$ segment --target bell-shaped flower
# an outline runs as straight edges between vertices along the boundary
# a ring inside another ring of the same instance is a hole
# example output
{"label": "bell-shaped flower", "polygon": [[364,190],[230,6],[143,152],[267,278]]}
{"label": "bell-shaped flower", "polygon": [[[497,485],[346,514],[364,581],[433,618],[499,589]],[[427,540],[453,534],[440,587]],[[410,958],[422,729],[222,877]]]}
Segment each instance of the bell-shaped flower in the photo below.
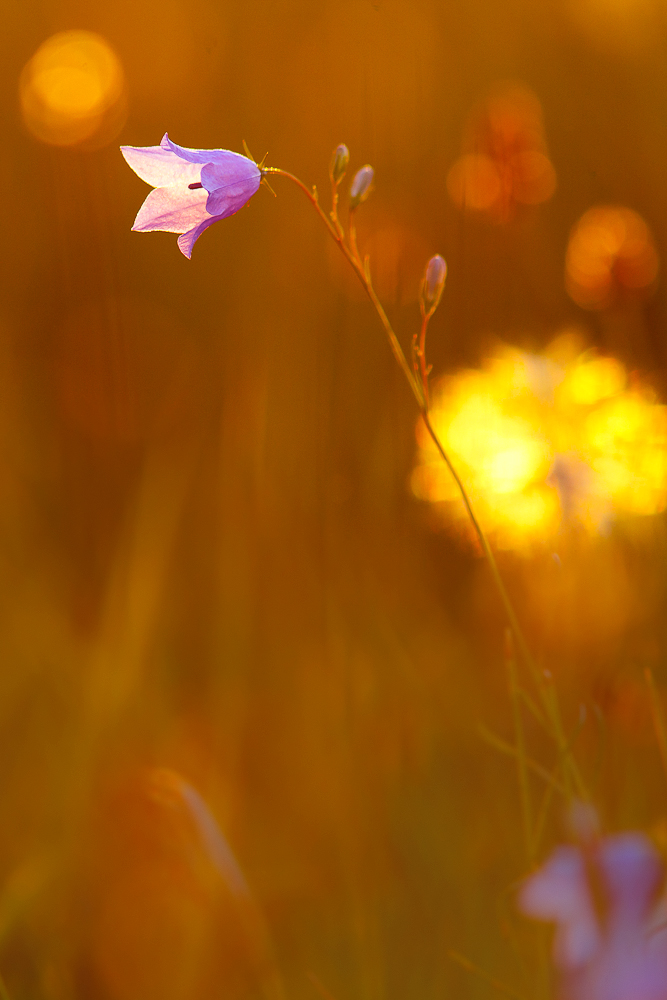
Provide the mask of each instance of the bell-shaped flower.
{"label": "bell-shaped flower", "polygon": [[519,905],[523,912],[530,916],[557,923],[553,947],[554,960],[557,967],[565,969],[577,968],[589,961],[599,947],[601,935],[588,884],[583,854],[579,848],[571,846],[558,847],[545,864],[524,883],[519,898]]}
{"label": "bell-shaped flower", "polygon": [[194,242],[212,224],[236,213],[258,191],[262,178],[262,171],[254,161],[243,155],[224,149],[204,150],[184,148],[172,142],[166,132],[159,146],[143,147],[122,146],[121,150],[127,162],[139,177],[154,187],[139,210],[132,229],[136,231],[152,231],[156,230],[179,233],[178,245],[183,254],[190,259]]}
{"label": "bell-shaped flower", "polygon": [[641,834],[627,833],[608,837],[585,850],[576,846],[559,847],[544,866],[525,881],[519,895],[519,906],[526,915],[555,922],[554,962],[561,975],[560,994],[563,1000],[667,1000],[667,935],[658,926],[655,895],[663,875],[661,860],[649,840]]}

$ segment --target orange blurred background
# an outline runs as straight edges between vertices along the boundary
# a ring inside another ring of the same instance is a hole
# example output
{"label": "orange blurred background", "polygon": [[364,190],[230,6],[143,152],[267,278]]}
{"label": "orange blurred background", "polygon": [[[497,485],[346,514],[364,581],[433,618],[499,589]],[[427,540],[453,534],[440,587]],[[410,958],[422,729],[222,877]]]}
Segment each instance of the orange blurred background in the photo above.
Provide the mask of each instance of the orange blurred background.
{"label": "orange blurred background", "polygon": [[[375,193],[356,215],[360,248],[369,253],[377,288],[406,350],[419,321],[418,284],[432,253],[448,261],[447,287],[428,334],[433,379],[479,368],[505,349],[537,356],[565,331],[623,370],[622,391],[640,383],[651,405],[667,401],[664,266],[667,231],[667,129],[665,123],[667,12],[659,0],[555,0],[553,4],[376,0],[233,2],[218,0],[47,0],[39,5],[7,0],[3,10],[2,110],[7,132],[1,164],[5,250],[0,276],[0,795],[0,971],[12,1000],[178,1000],[195,997],[392,1000],[491,996],[489,984],[450,961],[452,948],[524,995],[524,928],[514,913],[513,884],[524,872],[514,763],[479,739],[478,722],[512,738],[503,659],[503,615],[486,567],[454,523],[409,488],[417,454],[415,406],[369,304],[301,193],[278,177],[239,213],[206,231],[187,262],[172,235],[129,232],[148,189],[128,168],[117,147],[155,145],[163,134],[188,147],[243,149],[316,185],[327,204],[330,151],[343,141],[351,150],[351,173],[366,162],[376,169]],[[507,546],[499,560],[538,661],[557,679],[568,731],[586,708],[578,746],[606,826],[663,829],[667,806],[642,670],[667,683],[664,503],[595,532],[558,526],[540,549]],[[217,866],[206,824],[183,789],[197,789],[235,857],[248,892]],[[558,803],[549,803],[540,857],[560,834]],[[533,752],[551,769],[554,754],[533,724]]]}

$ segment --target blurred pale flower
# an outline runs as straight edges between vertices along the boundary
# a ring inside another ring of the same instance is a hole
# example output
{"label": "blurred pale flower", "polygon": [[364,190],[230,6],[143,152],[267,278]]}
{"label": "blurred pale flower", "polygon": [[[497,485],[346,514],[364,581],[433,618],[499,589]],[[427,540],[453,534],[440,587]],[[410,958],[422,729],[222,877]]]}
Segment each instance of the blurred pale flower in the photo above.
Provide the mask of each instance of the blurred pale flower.
{"label": "blurred pale flower", "polygon": [[122,146],[121,150],[127,162],[139,177],[156,188],[146,198],[137,215],[132,229],[136,231],[152,231],[156,230],[179,233],[178,246],[184,255],[190,258],[194,243],[209,226],[238,212],[257,191],[262,179],[262,171],[254,161],[243,155],[226,150],[203,150],[184,148],[172,142],[166,132],[159,146],[143,147]]}
{"label": "blurred pale flower", "polygon": [[667,1000],[667,936],[660,926],[655,896],[663,875],[662,864],[656,851],[646,837],[637,833],[626,833],[608,837],[583,849],[577,846],[562,846],[556,849],[544,866],[526,880],[519,894],[519,907],[527,915],[557,924],[552,957],[561,977],[560,994],[563,1000]]}
{"label": "blurred pale flower", "polygon": [[[483,525],[499,547],[529,550],[535,545],[552,545],[561,530],[574,525],[592,535],[607,534],[613,521],[630,516],[658,514],[667,507],[667,407],[658,403],[650,388],[629,377],[620,361],[584,350],[576,335],[565,333],[539,355],[504,347],[478,371],[468,370],[433,385],[431,396],[431,421],[463,479]],[[419,451],[411,486],[416,496],[439,505],[446,520],[466,525],[466,513],[454,483],[420,421],[417,427]]]}

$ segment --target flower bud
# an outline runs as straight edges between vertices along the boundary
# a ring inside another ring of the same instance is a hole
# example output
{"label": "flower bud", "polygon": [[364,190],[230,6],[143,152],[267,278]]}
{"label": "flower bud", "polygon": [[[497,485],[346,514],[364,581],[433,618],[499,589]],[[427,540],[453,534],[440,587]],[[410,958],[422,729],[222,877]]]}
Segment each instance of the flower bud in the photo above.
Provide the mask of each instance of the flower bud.
{"label": "flower bud", "polygon": [[354,209],[366,200],[370,194],[373,186],[374,176],[374,169],[369,165],[365,165],[356,172],[350,190],[350,200],[349,205],[350,209]]}
{"label": "flower bud", "polygon": [[349,150],[345,144],[340,144],[335,148],[330,165],[330,176],[331,182],[334,187],[338,186],[345,174],[349,163]]}
{"label": "flower bud", "polygon": [[422,305],[425,313],[430,314],[435,311],[439,302],[444,288],[447,271],[446,261],[439,255],[434,255],[428,262],[421,288],[421,295]]}

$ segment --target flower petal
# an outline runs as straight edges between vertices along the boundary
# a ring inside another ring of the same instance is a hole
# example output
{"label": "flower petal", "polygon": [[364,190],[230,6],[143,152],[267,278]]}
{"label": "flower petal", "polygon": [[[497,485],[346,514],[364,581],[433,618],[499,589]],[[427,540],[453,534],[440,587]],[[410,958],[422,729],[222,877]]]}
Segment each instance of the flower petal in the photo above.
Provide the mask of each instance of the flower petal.
{"label": "flower petal", "polygon": [[128,164],[140,178],[155,187],[162,187],[177,183],[186,185],[200,180],[201,169],[200,165],[180,156],[169,148],[160,145],[148,147],[121,146],[121,151]]}
{"label": "flower petal", "polygon": [[201,183],[209,193],[206,206],[208,213],[225,219],[243,207],[259,188],[261,180],[261,173],[255,163],[244,157],[238,157],[241,162],[223,163],[207,163],[201,170]]}
{"label": "flower petal", "polygon": [[135,231],[151,231],[158,230],[179,233],[185,233],[205,221],[215,221],[206,211],[207,192],[202,188],[191,190],[185,186],[170,186],[168,187],[159,187],[149,193],[138,213],[132,228]]}
{"label": "flower petal", "polygon": [[194,228],[179,236],[178,241],[179,250],[190,260],[192,251],[194,244],[201,234],[211,225],[215,222],[219,221],[218,217],[208,217]]}
{"label": "flower petal", "polygon": [[610,918],[616,922],[636,921],[639,930],[640,923],[646,916],[661,877],[661,864],[659,855],[647,837],[639,833],[625,833],[607,837],[600,851],[600,865],[610,900],[611,911]]}
{"label": "flower petal", "polygon": [[172,142],[166,132],[159,146],[145,147],[120,147],[125,159],[140,177],[156,187],[145,200],[132,227],[135,231],[161,230],[181,233],[178,243],[182,252],[189,258],[194,244],[201,233],[213,223],[234,214],[258,191],[262,176],[260,169],[250,158],[228,150],[201,150],[182,147]]}
{"label": "flower petal", "polygon": [[257,171],[257,167],[253,161],[241,154],[222,149],[202,150],[183,147],[171,141],[166,132],[161,142],[161,147],[165,152],[171,151],[184,160],[195,163],[215,163],[233,169],[234,165],[244,164],[253,167]]}
{"label": "flower petal", "polygon": [[555,921],[557,925],[557,931],[554,941],[554,961],[563,969],[574,969],[586,963],[598,949],[601,937],[589,888],[585,863],[581,851],[574,847],[559,847],[551,856],[544,866],[527,879],[519,893],[519,905],[523,912],[539,919]]}

